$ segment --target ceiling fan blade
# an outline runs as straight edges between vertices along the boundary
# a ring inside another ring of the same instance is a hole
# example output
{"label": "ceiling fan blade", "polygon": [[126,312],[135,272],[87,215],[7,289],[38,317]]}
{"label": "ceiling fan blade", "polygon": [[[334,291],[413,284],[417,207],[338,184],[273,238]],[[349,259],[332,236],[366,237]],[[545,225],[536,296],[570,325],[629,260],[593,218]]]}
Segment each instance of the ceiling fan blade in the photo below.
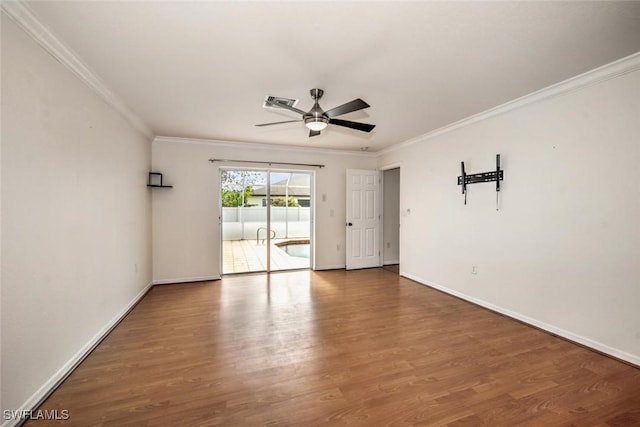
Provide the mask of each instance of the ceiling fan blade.
{"label": "ceiling fan blade", "polygon": [[321,134],[321,132],[319,131],[310,130],[309,133],[309,137],[317,136]]}
{"label": "ceiling fan blade", "polygon": [[276,101],[272,103],[274,104],[272,105],[277,105],[278,107],[290,110],[304,116],[307,113],[303,111],[292,106]]}
{"label": "ceiling fan blade", "polygon": [[296,122],[300,122],[303,120],[289,120],[287,121],[273,122],[269,123],[257,124],[254,126],[260,127],[273,125],[289,123]]}
{"label": "ceiling fan blade", "polygon": [[370,107],[371,106],[359,98],[329,110],[324,113],[330,118],[335,117],[351,112],[356,111]]}
{"label": "ceiling fan blade", "polygon": [[369,124],[350,121],[337,119],[330,119],[329,123],[335,125],[341,126],[354,129],[361,131],[367,132],[371,132],[375,127],[375,125]]}

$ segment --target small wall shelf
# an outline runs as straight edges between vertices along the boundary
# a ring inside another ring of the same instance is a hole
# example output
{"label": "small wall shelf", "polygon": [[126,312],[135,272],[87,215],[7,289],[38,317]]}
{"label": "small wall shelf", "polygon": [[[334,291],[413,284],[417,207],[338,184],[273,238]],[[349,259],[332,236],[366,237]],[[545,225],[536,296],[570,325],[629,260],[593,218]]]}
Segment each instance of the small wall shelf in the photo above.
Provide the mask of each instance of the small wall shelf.
{"label": "small wall shelf", "polygon": [[148,181],[147,187],[160,188],[173,188],[173,186],[171,185],[164,185],[163,182],[163,175],[162,173],[154,172],[149,172]]}

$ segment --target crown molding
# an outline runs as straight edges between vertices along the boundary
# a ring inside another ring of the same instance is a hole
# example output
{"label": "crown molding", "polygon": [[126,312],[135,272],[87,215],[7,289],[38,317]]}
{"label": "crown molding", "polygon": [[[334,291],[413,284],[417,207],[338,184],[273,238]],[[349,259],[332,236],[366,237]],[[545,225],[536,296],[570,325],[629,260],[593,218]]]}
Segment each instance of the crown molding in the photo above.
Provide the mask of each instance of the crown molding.
{"label": "crown molding", "polygon": [[532,104],[566,94],[636,71],[640,70],[640,51],[628,56],[547,87],[485,111],[468,117],[419,136],[391,146],[377,152],[378,157],[420,142],[428,140],[471,124],[497,116]]}
{"label": "crown molding", "polygon": [[292,152],[297,152],[317,154],[336,155],[344,155],[366,157],[378,157],[378,152],[371,152],[347,150],[327,149],[311,147],[293,146],[281,144],[270,144],[219,140],[176,137],[158,136],[154,138],[153,143],[159,142],[164,143],[197,144],[205,145],[224,148],[237,148],[260,150],[274,150]]}
{"label": "crown molding", "polygon": [[2,1],[0,5],[2,11],[39,44],[43,48],[57,60],[66,67],[105,101],[109,105],[119,113],[138,131],[151,140],[154,136],[152,130],[132,111],[124,104],[88,66],[83,63],[79,56],[48,29],[35,15],[24,0],[13,0],[11,1]]}
{"label": "crown molding", "polygon": [[[154,141],[182,143],[196,143],[238,148],[240,144],[245,148],[271,149],[335,155],[353,155],[367,157],[378,157],[423,141],[428,140],[471,124],[497,116],[537,102],[566,94],[640,69],[640,52],[634,54],[524,96],[418,136],[375,152],[365,152],[282,145],[186,138],[156,137]],[[110,90],[102,80],[67,46],[43,24],[37,18],[24,0],[0,1],[0,8],[42,47],[92,89],[109,105],[117,111],[137,130],[151,140],[155,136],[152,130]]]}

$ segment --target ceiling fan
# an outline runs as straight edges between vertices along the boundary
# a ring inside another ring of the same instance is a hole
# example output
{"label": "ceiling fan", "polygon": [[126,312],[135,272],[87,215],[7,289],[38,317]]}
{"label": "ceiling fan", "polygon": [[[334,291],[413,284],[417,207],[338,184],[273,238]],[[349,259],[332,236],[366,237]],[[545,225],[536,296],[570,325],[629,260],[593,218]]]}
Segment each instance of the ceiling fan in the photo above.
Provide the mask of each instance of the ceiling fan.
{"label": "ceiling fan", "polygon": [[309,130],[309,137],[320,135],[321,131],[326,128],[328,124],[337,125],[365,132],[371,132],[375,127],[375,125],[338,119],[335,117],[370,107],[371,106],[359,98],[329,110],[325,111],[320,107],[318,101],[323,96],[324,90],[315,88],[310,90],[311,97],[314,99],[314,106],[307,112],[301,110],[285,103],[274,100],[273,105],[295,112],[302,115],[302,119],[296,120],[291,120],[261,124],[257,124],[258,127],[280,124],[304,121],[305,125]]}

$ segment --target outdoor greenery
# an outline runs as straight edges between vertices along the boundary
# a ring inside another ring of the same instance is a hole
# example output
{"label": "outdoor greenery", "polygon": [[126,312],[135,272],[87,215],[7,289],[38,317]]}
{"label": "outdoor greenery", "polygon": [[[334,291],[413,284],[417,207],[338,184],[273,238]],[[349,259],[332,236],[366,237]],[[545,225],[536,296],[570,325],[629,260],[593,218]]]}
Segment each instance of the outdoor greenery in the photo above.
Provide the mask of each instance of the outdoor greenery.
{"label": "outdoor greenery", "polygon": [[240,191],[228,190],[223,190],[222,195],[222,207],[236,207],[243,206],[245,207],[252,206],[247,203],[254,193],[254,188],[250,185],[244,188],[244,192]]}
{"label": "outdoor greenery", "polygon": [[222,189],[225,190],[239,191],[248,185],[254,186],[266,182],[266,178],[264,172],[249,171],[243,170],[238,171],[230,170],[221,170],[221,179]]}
{"label": "outdoor greenery", "polygon": [[[283,197],[273,197],[275,198],[271,198],[271,206],[282,207],[287,206],[287,203],[285,203],[285,198]],[[287,200],[288,200],[288,206],[291,207],[299,207],[299,205],[298,201],[295,197],[291,196],[289,196]]]}
{"label": "outdoor greenery", "polygon": [[254,185],[260,182],[264,179],[263,173],[243,170],[239,171],[227,170],[221,170],[222,197],[222,207],[243,207],[255,206],[248,203],[254,192]]}
{"label": "outdoor greenery", "polygon": [[[259,206],[255,204],[248,203],[254,194],[254,187],[262,188],[266,187],[267,177],[265,171],[237,170],[231,170],[221,169],[222,207],[246,207]],[[286,197],[271,197],[271,206],[282,207],[286,206],[293,207],[299,207],[300,205],[297,199],[292,196]],[[278,175],[287,175],[283,173],[277,174],[273,173],[277,182],[289,182]]]}

